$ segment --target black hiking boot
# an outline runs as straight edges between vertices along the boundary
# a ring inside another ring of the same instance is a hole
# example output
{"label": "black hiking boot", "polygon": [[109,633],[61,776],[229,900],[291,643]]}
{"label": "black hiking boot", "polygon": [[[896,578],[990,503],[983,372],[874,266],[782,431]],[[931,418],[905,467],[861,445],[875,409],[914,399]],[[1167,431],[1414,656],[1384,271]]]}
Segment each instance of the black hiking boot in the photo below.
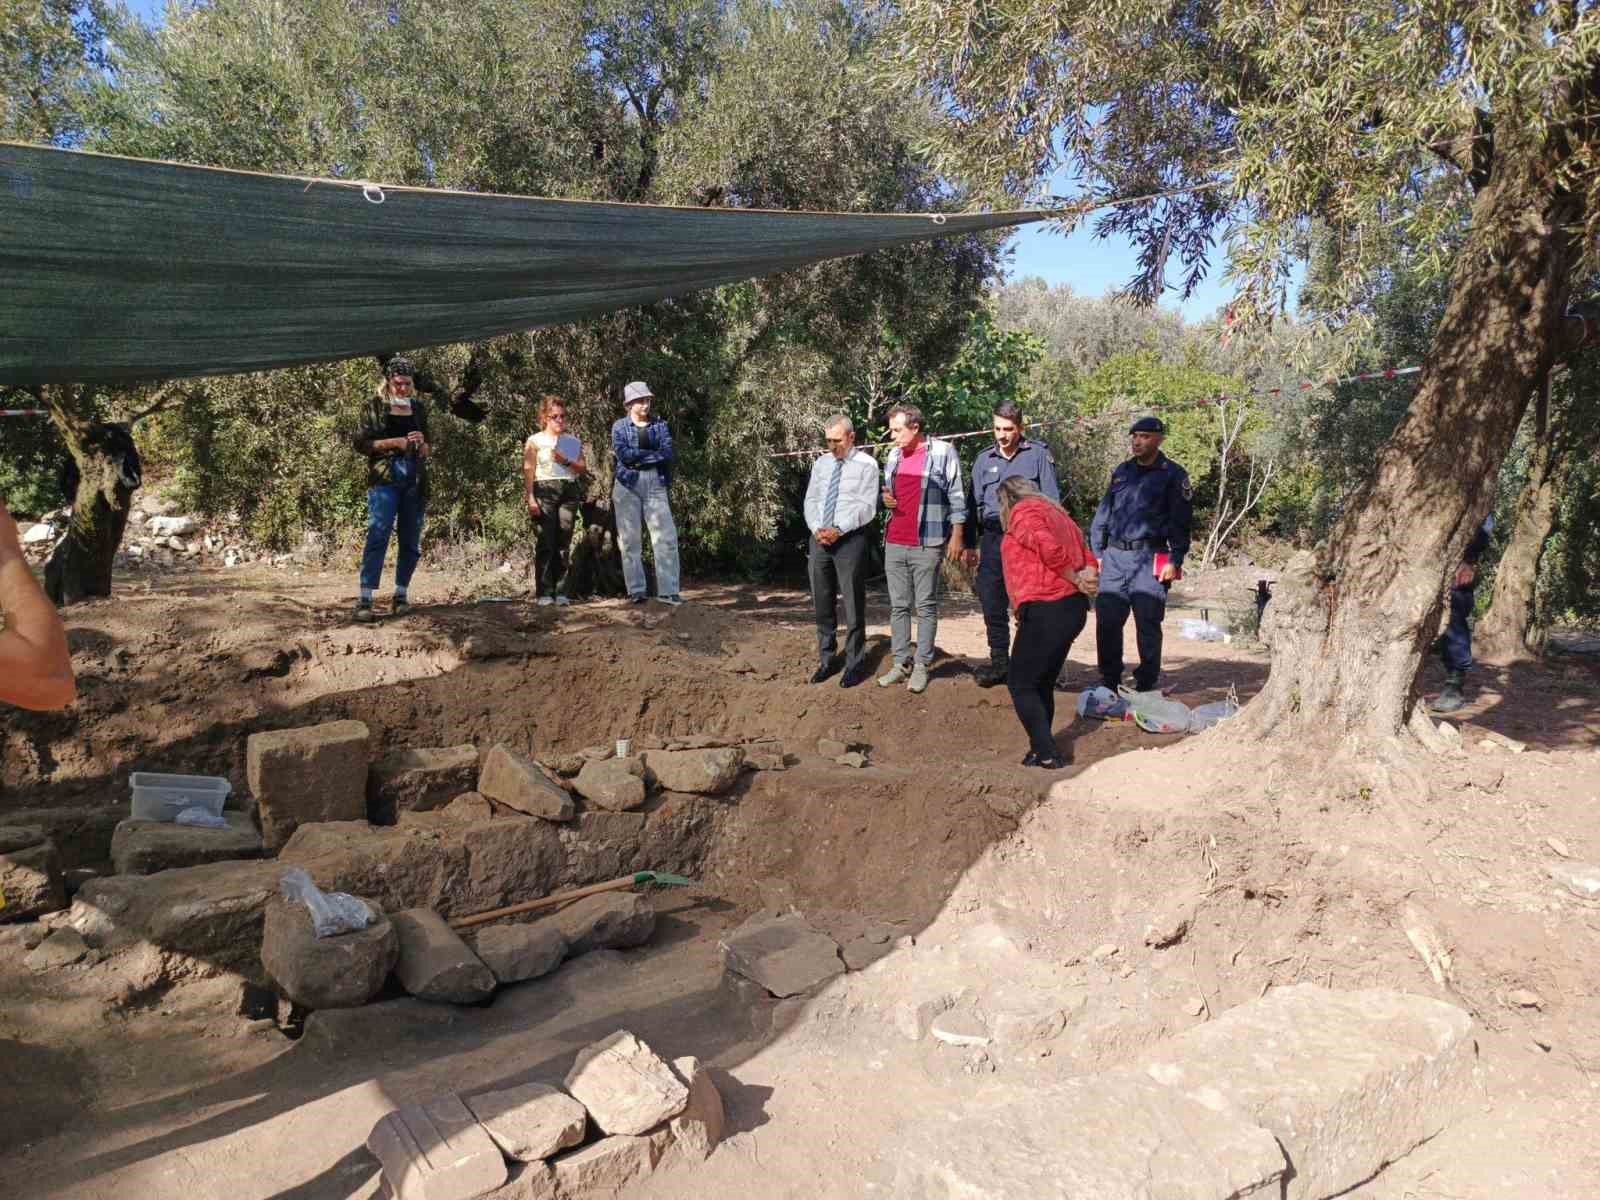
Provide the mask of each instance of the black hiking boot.
{"label": "black hiking boot", "polygon": [[1465,702],[1463,691],[1464,671],[1449,671],[1447,675],[1445,685],[1441,692],[1430,705],[1431,711],[1438,713],[1454,712],[1464,706]]}
{"label": "black hiking boot", "polygon": [[991,655],[988,663],[979,666],[974,673],[977,684],[982,688],[989,688],[1005,683],[1008,675],[1009,667],[1008,655]]}

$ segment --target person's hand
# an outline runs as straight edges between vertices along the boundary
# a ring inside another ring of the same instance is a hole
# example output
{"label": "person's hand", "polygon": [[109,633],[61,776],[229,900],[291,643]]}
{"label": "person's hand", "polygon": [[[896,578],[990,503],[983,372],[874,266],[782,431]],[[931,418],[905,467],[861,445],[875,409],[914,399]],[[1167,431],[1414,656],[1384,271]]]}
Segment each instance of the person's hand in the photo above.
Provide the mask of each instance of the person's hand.
{"label": "person's hand", "polygon": [[405,440],[407,447],[412,449],[421,450],[426,444],[423,434],[417,430],[413,430],[407,434]]}
{"label": "person's hand", "polygon": [[552,459],[558,465],[565,467],[569,467],[573,464],[561,451],[552,449]]}
{"label": "person's hand", "polygon": [[1091,565],[1078,572],[1074,582],[1080,591],[1089,596],[1096,595],[1098,591],[1099,575],[1098,569]]}
{"label": "person's hand", "polygon": [[897,502],[892,491],[885,489],[882,493],[882,501],[885,507],[892,509],[896,507]]}
{"label": "person's hand", "polygon": [[530,493],[526,497],[527,505],[529,513],[536,518],[542,514],[536,496]]}
{"label": "person's hand", "polygon": [[1166,584],[1175,581],[1177,577],[1178,569],[1169,562],[1162,567],[1158,578],[1161,583]]}
{"label": "person's hand", "polygon": [[970,569],[975,569],[979,559],[979,552],[974,549],[968,548],[963,550],[962,555],[962,562]]}
{"label": "person's hand", "polygon": [[1475,579],[1475,564],[1463,562],[1459,564],[1454,577],[1454,586],[1458,588],[1466,588],[1472,586]]}
{"label": "person's hand", "polygon": [[946,551],[946,560],[952,564],[962,563],[964,556],[964,548],[957,538],[952,537],[947,544]]}

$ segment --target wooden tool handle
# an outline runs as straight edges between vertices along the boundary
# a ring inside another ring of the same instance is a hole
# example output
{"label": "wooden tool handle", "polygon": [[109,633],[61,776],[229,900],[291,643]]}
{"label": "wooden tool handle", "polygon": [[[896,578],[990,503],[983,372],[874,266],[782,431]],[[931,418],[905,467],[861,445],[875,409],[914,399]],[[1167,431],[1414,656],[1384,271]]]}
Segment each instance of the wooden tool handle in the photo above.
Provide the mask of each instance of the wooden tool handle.
{"label": "wooden tool handle", "polygon": [[633,874],[618,879],[556,893],[545,897],[472,915],[450,922],[452,928],[461,929],[488,922],[502,917],[554,906],[590,895],[612,890],[618,890],[633,885],[635,881]]}

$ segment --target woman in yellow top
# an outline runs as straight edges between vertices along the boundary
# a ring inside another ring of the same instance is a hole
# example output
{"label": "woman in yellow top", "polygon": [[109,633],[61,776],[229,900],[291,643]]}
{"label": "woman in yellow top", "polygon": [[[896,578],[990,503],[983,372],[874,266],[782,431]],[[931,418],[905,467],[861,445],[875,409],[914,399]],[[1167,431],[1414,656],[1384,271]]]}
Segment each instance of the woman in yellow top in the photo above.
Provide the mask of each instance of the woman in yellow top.
{"label": "woman in yellow top", "polygon": [[566,433],[566,403],[557,396],[544,395],[539,406],[540,431],[530,436],[525,444],[523,470],[527,507],[535,526],[536,540],[534,581],[538,605],[569,604],[564,588],[568,553],[582,496],[582,478],[589,470],[579,438]]}

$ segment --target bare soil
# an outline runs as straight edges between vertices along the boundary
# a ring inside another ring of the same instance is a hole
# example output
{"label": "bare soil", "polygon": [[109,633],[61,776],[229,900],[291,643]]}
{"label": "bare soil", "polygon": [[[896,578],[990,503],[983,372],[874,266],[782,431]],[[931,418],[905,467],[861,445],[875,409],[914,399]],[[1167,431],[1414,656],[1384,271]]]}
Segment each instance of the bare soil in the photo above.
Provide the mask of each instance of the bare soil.
{"label": "bare soil", "polygon": [[[132,770],[226,774],[242,792],[244,741],[251,732],[351,717],[368,722],[376,749],[502,741],[546,755],[624,736],[780,737],[799,761],[788,772],[750,774],[726,803],[698,893],[670,899],[656,945],[502,992],[491,1006],[338,1050],[258,1027],[233,977],[176,978],[139,952],[36,976],[23,967],[17,927],[0,930],[0,1167],[18,1197],[224,1195],[282,1200],[370,1194],[373,1164],[360,1147],[378,1104],[427,1092],[558,1074],[581,1044],[625,1024],[672,1054],[696,1053],[723,1068],[735,1135],[693,1180],[651,1182],[648,1194],[860,1196],[884,1176],[872,1148],[899,1113],[960,1098],[1002,1076],[1022,1081],[1098,1069],[1149,1040],[1289,982],[1391,987],[1454,999],[1478,1018],[1490,1081],[1482,1113],[1385,1172],[1361,1194],[1395,1196],[1600,1195],[1592,1112],[1600,1070],[1600,1013],[1591,994],[1599,914],[1548,879],[1555,843],[1575,861],[1600,862],[1600,669],[1590,655],[1474,673],[1461,754],[1416,759],[1385,788],[1329,789],[1329,748],[1237,745],[1223,728],[1198,738],[1154,738],[1129,725],[1073,721],[1075,690],[1095,683],[1092,625],[1074,648],[1056,725],[1073,767],[1051,776],[1016,765],[1026,745],[1004,689],[977,689],[967,658],[983,652],[983,623],[969,599],[948,598],[929,692],[805,683],[814,661],[809,597],[789,589],[705,585],[681,609],[602,602],[561,609],[535,607],[502,577],[420,578],[414,616],[352,626],[346,575],[253,567],[139,575],[113,599],[74,607],[68,625],[83,699],[68,715],[9,714],[0,739],[0,816],[35,806],[124,807]],[[744,1018],[717,984],[716,936],[757,906],[794,906],[842,942],[881,922],[913,938],[815,1012],[784,1011],[776,1036]],[[950,1047],[883,1050],[873,1024],[854,1020],[876,994],[949,977],[1003,1006],[1065,996],[1076,1015],[1050,1054],[973,1066]],[[1267,660],[1250,642],[1187,642],[1176,635],[1183,616],[1246,617],[1255,576],[1249,570],[1186,582],[1169,611],[1164,686],[1191,705],[1259,689]],[[1455,976],[1441,989],[1411,949],[1397,919],[1406,903],[1422,904],[1454,950]],[[1143,927],[1176,904],[1196,913],[1187,939],[1172,952],[1144,947]],[[871,765],[857,771],[816,754],[819,736],[866,745]],[[871,606],[873,666],[888,650],[882,597]],[[1526,754],[1481,747],[1487,732],[1527,742]],[[942,956],[979,938],[1004,949]],[[1538,1009],[1506,999],[1515,988],[1538,993]]]}

